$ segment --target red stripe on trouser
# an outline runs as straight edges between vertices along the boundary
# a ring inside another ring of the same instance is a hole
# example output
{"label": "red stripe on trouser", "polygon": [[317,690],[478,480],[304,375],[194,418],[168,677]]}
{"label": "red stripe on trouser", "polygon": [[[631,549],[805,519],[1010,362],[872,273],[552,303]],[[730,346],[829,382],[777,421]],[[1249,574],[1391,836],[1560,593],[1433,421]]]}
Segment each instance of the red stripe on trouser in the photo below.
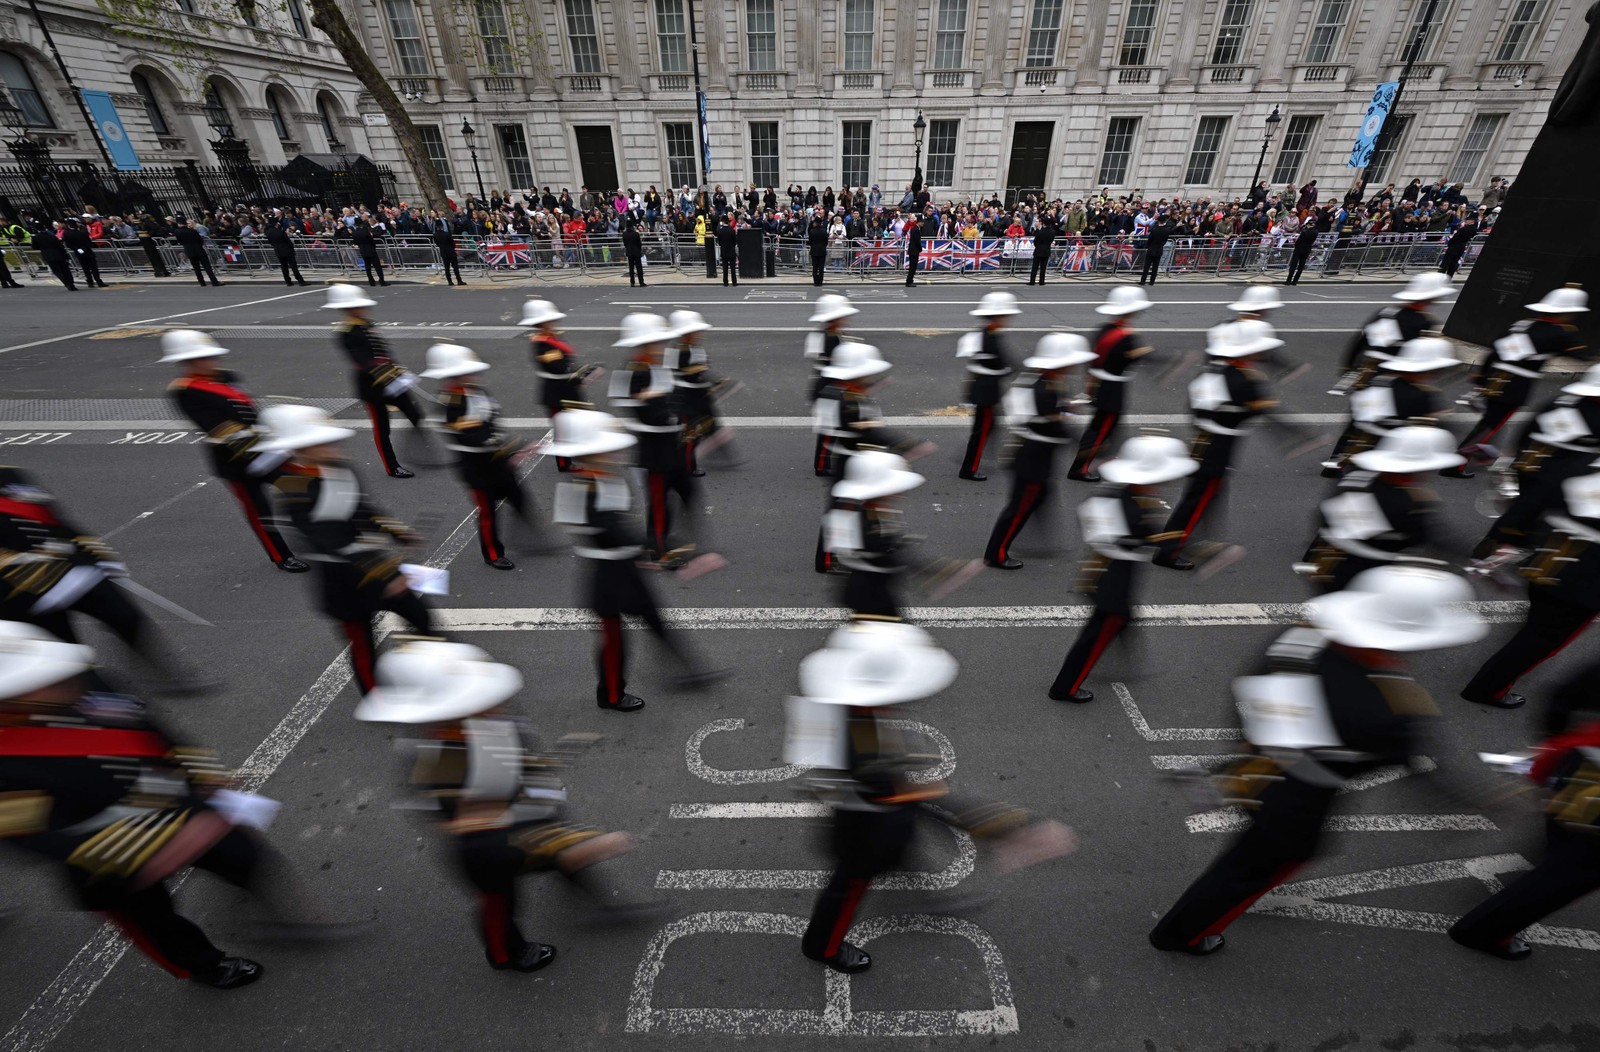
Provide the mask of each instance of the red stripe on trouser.
{"label": "red stripe on trouser", "polygon": [[849,883],[849,887],[825,949],[825,956],[831,957],[837,954],[852,923],[854,914],[870,882],[865,879],[851,879]]}
{"label": "red stripe on trouser", "polygon": [[1564,640],[1559,644],[1519,673],[1511,681],[1492,696],[1497,699],[1505,696],[1515,684],[1516,680],[1526,675],[1563,650],[1573,642],[1577,637],[1585,632],[1594,619],[1596,615],[1592,614]]}
{"label": "red stripe on trouser", "polygon": [[506,963],[510,958],[505,936],[507,925],[507,911],[505,894],[499,893],[481,893],[480,898],[480,921],[489,957],[496,964]]}
{"label": "red stripe on trouser", "polygon": [[1086,473],[1090,468],[1095,458],[1099,456],[1100,449],[1117,419],[1117,414],[1106,414],[1103,424],[1092,443],[1079,458],[1079,471]]}
{"label": "red stripe on trouser", "polygon": [[969,473],[975,473],[980,465],[983,452],[993,423],[994,411],[992,407],[976,407],[978,440],[971,463],[965,467]]}
{"label": "red stripe on trouser", "polygon": [[620,701],[622,692],[622,625],[620,617],[600,618],[602,637],[602,661],[605,691],[608,703],[615,704]]}
{"label": "red stripe on trouser", "polygon": [[1194,511],[1189,520],[1184,526],[1180,540],[1180,545],[1187,543],[1192,532],[1204,514],[1206,509],[1219,491],[1222,479],[1212,479],[1207,482]]}
{"label": "red stripe on trouser", "polygon": [[656,472],[649,475],[651,503],[651,520],[656,550],[658,557],[666,554],[667,542],[665,526],[666,510],[666,477]]}
{"label": "red stripe on trouser", "polygon": [[156,964],[177,978],[188,979],[192,977],[192,973],[171,961],[160,952],[146,933],[125,913],[118,911],[106,911],[105,913],[141,951]]}
{"label": "red stripe on trouser", "polygon": [[1008,556],[1009,545],[1020,529],[1041,489],[1039,484],[1030,483],[1025,485],[1010,527],[1002,540],[997,552],[999,560],[1003,562]]}
{"label": "red stripe on trouser", "polygon": [[1121,615],[1107,615],[1106,620],[1078,676],[1072,685],[1070,693],[1076,694],[1106,648],[1128,618]]}
{"label": "red stripe on trouser", "polygon": [[252,500],[243,483],[231,481],[227,484],[245,512],[248,522],[260,543],[274,563],[284,560],[284,554],[278,551],[264,527],[257,513]]}
{"label": "red stripe on trouser", "polygon": [[816,461],[813,470],[820,471],[826,471],[832,454],[831,445],[831,438],[827,436],[820,436],[816,448]]}
{"label": "red stripe on trouser", "polygon": [[359,685],[363,693],[370,691],[375,685],[374,660],[365,623],[342,622],[341,626],[349,642],[351,649],[351,662]]}
{"label": "red stripe on trouser", "polygon": [[1495,424],[1480,434],[1475,432],[1468,435],[1468,440],[1458,449],[1458,453],[1465,455],[1472,447],[1487,442],[1499,432],[1515,413],[1516,409],[1514,407],[1505,411]]}
{"label": "red stripe on trouser", "polygon": [[1284,882],[1300,867],[1301,863],[1293,863],[1281,869],[1259,890],[1242,901],[1207,929],[1190,941],[1189,945],[1195,945],[1208,936],[1221,934],[1228,926],[1260,898]]}
{"label": "red stripe on trouser", "polygon": [[471,493],[478,512],[478,525],[481,543],[486,561],[493,561],[501,558],[503,553],[497,541],[494,504],[484,491],[475,489]]}
{"label": "red stripe on trouser", "polygon": [[384,450],[384,443],[383,426],[387,424],[387,406],[382,407],[383,423],[380,425],[379,408],[369,403],[365,403],[366,410],[373,427],[374,441],[382,464],[386,472],[392,471],[392,466]]}

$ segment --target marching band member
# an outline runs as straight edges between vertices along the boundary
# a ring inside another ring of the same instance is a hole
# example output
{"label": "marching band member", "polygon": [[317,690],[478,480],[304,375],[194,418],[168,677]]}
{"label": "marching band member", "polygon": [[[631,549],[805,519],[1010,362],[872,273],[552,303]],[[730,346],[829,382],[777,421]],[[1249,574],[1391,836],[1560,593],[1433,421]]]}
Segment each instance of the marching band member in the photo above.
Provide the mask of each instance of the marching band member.
{"label": "marching band member", "polygon": [[[556,323],[567,316],[546,299],[531,299],[525,302],[519,326],[530,329],[529,342],[535,373],[541,384],[539,399],[552,421],[565,408],[587,404],[582,388],[604,371],[598,365],[579,365],[576,351],[561,335]],[[571,466],[563,458],[556,458],[557,468],[563,473]]]}
{"label": "marching band member", "polygon": [[1437,336],[1423,336],[1405,342],[1377,363],[1378,374],[1368,385],[1352,391],[1349,396],[1351,420],[1337,441],[1330,459],[1322,463],[1322,477],[1342,478],[1352,454],[1370,448],[1390,430],[1411,423],[1435,421],[1447,413],[1448,409],[1433,381],[1461,364],[1450,341]]}
{"label": "marching band member", "polygon": [[1077,481],[1098,482],[1101,477],[1094,473],[1094,462],[1112,439],[1119,419],[1126,410],[1126,385],[1132,378],[1131,373],[1136,361],[1154,351],[1131,326],[1131,318],[1153,305],[1142,288],[1121,286],[1112,289],[1105,303],[1094,308],[1095,312],[1112,318],[1097,332],[1092,345],[1097,360],[1088,370],[1093,388],[1089,393],[1094,407],[1094,414],[1081,439],[1068,478]]}
{"label": "marching band member", "polygon": [[353,285],[334,284],[329,287],[327,301],[322,308],[341,311],[343,318],[336,331],[338,342],[354,365],[357,397],[363,402],[373,426],[374,441],[384,470],[393,478],[409,478],[415,475],[398,463],[391,440],[389,406],[397,407],[410,423],[417,438],[423,440],[422,415],[409,391],[417,378],[397,363],[383,338],[376,332],[368,309],[376,304]]}
{"label": "marching band member", "polygon": [[1438,332],[1441,324],[1428,313],[1429,303],[1454,295],[1456,291],[1448,276],[1438,272],[1430,271],[1414,274],[1406,288],[1392,295],[1398,303],[1380,309],[1359,330],[1348,346],[1342,367],[1342,376],[1329,393],[1342,396],[1365,387],[1371,382],[1379,365],[1393,353],[1394,349],[1429,332]]}
{"label": "marching band member", "polygon": [[974,407],[972,427],[958,476],[964,480],[983,481],[988,477],[980,472],[983,453],[994,425],[996,406],[1000,403],[1003,381],[1014,373],[1002,336],[1002,331],[1008,318],[1021,313],[1014,295],[1008,292],[998,291],[984,294],[979,305],[968,314],[981,320],[982,329],[962,337],[958,347],[958,357],[965,359],[968,376],[966,401]]}
{"label": "marching band member", "polygon": [[[827,385],[829,378],[823,373],[832,363],[833,355],[841,343],[845,319],[860,312],[841,294],[825,294],[818,297],[808,321],[823,327],[807,336],[804,352],[814,371],[808,400],[815,402]],[[834,478],[832,436],[818,432],[813,459],[814,474]]]}

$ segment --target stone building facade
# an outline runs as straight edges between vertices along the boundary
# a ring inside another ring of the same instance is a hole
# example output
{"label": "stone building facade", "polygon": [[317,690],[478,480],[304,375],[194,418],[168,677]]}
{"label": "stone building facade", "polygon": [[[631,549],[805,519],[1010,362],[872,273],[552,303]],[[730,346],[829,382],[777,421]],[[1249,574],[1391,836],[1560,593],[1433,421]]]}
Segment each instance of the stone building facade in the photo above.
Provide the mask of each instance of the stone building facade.
{"label": "stone building facade", "polygon": [[[54,161],[102,161],[91,127],[82,115],[60,67],[62,63],[79,89],[110,93],[130,142],[143,165],[217,164],[212,144],[224,129],[250,146],[250,159],[261,164],[281,164],[298,154],[367,153],[370,149],[357,107],[358,83],[320,31],[312,28],[301,0],[265,0],[237,5],[220,0],[174,0],[152,26],[112,20],[93,0],[40,0],[35,4],[0,0],[0,87],[22,113],[28,139],[48,145]],[[62,62],[58,64],[46,36],[46,27]],[[0,152],[0,165],[12,160]]]}

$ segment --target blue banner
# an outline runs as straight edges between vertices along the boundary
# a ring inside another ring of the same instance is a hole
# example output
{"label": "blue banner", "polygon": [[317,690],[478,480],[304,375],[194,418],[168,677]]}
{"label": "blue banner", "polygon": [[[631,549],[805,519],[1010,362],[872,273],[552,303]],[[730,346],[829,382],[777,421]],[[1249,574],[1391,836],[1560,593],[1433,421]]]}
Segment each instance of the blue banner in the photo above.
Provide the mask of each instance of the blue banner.
{"label": "blue banner", "polygon": [[698,116],[701,134],[703,154],[702,161],[702,169],[703,175],[708,175],[711,167],[711,150],[709,140],[707,110],[707,100],[704,91],[699,91],[698,96]]}
{"label": "blue banner", "polygon": [[109,94],[103,91],[83,90],[81,95],[94,121],[99,136],[111,156],[115,169],[125,171],[142,170],[142,165],[131,143],[114,103]]}
{"label": "blue banner", "polygon": [[1347,165],[1352,168],[1365,168],[1371,163],[1379,135],[1399,89],[1399,82],[1384,82],[1377,86],[1368,105]]}

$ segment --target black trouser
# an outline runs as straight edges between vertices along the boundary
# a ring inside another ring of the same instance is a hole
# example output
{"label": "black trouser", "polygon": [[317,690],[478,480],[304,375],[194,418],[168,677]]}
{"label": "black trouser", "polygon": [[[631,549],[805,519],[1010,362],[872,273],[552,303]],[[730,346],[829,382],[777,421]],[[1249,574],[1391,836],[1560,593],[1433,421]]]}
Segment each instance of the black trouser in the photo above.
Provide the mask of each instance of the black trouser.
{"label": "black trouser", "polygon": [[1030,271],[1029,284],[1044,284],[1049,262],[1049,248],[1042,249],[1036,246],[1033,255]]}
{"label": "black trouser", "polygon": [[479,893],[479,926],[487,958],[494,964],[503,964],[520,959],[529,946],[516,924],[517,880],[527,859],[526,854],[509,842],[506,829],[468,833],[457,838],[457,858],[467,879]]}
{"label": "black trouser", "polygon": [[1286,277],[1286,284],[1298,284],[1309,258],[1310,250],[1303,252],[1296,250],[1291,256]]}
{"label": "black trouser", "polygon": [[159,277],[169,276],[170,272],[166,265],[159,248],[152,238],[141,238],[140,243],[152,268],[154,276]]}
{"label": "black trouser", "polygon": [[802,953],[817,959],[830,958],[838,953],[862,899],[873,879],[898,864],[913,836],[916,810],[913,806],[901,805],[888,812],[836,811],[834,817],[833,846],[838,861],[830,880],[817,899],[808,927],[802,937]]}
{"label": "black trouser", "polygon": [[464,284],[459,267],[459,261],[456,253],[452,252],[448,254],[441,254],[441,264],[448,283],[452,283],[450,275],[454,274],[454,283]]}
{"label": "black trouser", "polygon": [[1163,252],[1165,245],[1149,245],[1146,249],[1139,281],[1140,284],[1148,283],[1153,285],[1156,281]]}
{"label": "black trouser", "polygon": [[813,281],[815,286],[823,286],[824,272],[827,259],[826,253],[819,253],[813,252],[811,255]]}
{"label": "black trouser", "polygon": [[721,265],[722,281],[726,285],[730,283],[737,285],[738,281],[737,258],[731,254],[721,254],[720,259]]}
{"label": "black trouser", "polygon": [[1551,696],[1550,704],[1546,711],[1544,724],[1546,733],[1551,736],[1563,733],[1570,727],[1574,713],[1582,712],[1591,714],[1600,713],[1600,674],[1600,662],[1594,662],[1583,667],[1558,686]]}
{"label": "black trouser", "polygon": [[1521,406],[1517,402],[1489,401],[1485,405],[1482,415],[1460,444],[1457,451],[1463,455],[1471,455],[1469,451],[1493,438],[1504,426]]}
{"label": "black trouser", "polygon": [[393,596],[382,597],[370,612],[359,619],[340,621],[340,629],[350,646],[352,667],[362,694],[368,693],[375,685],[376,640],[372,622],[374,614],[383,611],[396,613],[409,623],[418,635],[427,636],[434,634],[430,608],[414,593],[406,589]]}
{"label": "black trouser", "polygon": [[598,672],[596,698],[600,704],[616,705],[626,693],[626,656],[622,615],[638,616],[682,665],[689,668],[690,662],[686,652],[662,620],[656,599],[633,559],[608,560],[590,559],[592,569],[589,602],[600,623],[601,639],[597,659]]}
{"label": "black trouser", "polygon": [[1216,498],[1221,494],[1225,476],[1197,474],[1187,479],[1179,501],[1174,507],[1165,525],[1164,532],[1181,534],[1168,545],[1174,552],[1187,544],[1191,535],[1207,514]]}
{"label": "black trouser", "polygon": [[[278,257],[281,273],[286,284],[297,282],[301,284],[305,283],[297,264],[297,258],[293,255]],[[291,282],[291,271],[293,276],[293,282]]]}
{"label": "black trouser", "polygon": [[361,260],[369,285],[386,284],[382,261],[377,257],[370,257],[362,256]]}
{"label": "black trouser", "polygon": [[481,553],[487,564],[506,556],[505,547],[499,535],[496,506],[503,499],[520,519],[532,526],[532,518],[530,506],[508,457],[483,454],[462,454],[460,469],[463,480],[467,485],[478,513],[478,533]]}
{"label": "black trouser", "polygon": [[5,249],[5,245],[0,245],[0,287],[4,287],[8,288],[21,286],[13,280],[14,279],[4,257]]}
{"label": "black trouser", "polygon": [[819,476],[838,476],[838,458],[837,445],[841,440],[827,434],[818,434],[815,439],[813,465],[815,474]]}
{"label": "black trouser", "polygon": [[892,587],[895,574],[857,569],[852,569],[843,588],[843,605],[856,617],[889,618],[898,619],[902,616],[900,606]]}
{"label": "black trouser", "polygon": [[699,487],[694,477],[686,468],[677,467],[668,471],[648,471],[646,477],[646,504],[645,513],[646,547],[653,549],[657,558],[664,558],[673,548],[670,539],[672,533],[673,517],[670,505],[670,494],[676,493],[682,503],[685,514],[692,517],[698,510]]}
{"label": "black trouser", "polygon": [[78,255],[79,263],[84,273],[85,283],[92,286],[104,287],[105,284],[102,277],[95,252],[91,249],[83,249]]}
{"label": "black trouser", "polygon": [[70,290],[75,290],[77,286],[70,265],[64,260],[51,259],[46,263],[52,273]]}
{"label": "black trouser", "polygon": [[[113,882],[90,883],[88,872],[68,866],[68,872],[84,907],[104,913],[155,963],[179,979],[195,977],[207,978],[214,973],[226,955],[211,943],[199,927],[176,912],[168,889],[161,881],[139,891],[120,890]],[[193,863],[195,868],[204,869],[241,888],[250,888],[256,878],[262,853],[259,843],[249,833],[236,828]]]}
{"label": "black trouser", "polygon": [[1095,414],[1081,436],[1077,451],[1068,476],[1080,479],[1091,471],[1094,464],[1113,435],[1120,416],[1120,411],[1101,408],[1097,406]]}
{"label": "black trouser", "polygon": [[972,425],[960,469],[962,475],[976,474],[979,470],[983,453],[993,429],[995,410],[994,405],[980,405],[974,407]]}
{"label": "black trouser", "polygon": [[[644,285],[645,277],[642,256],[634,256],[630,255],[626,257],[628,275],[631,287],[637,278],[638,285]],[[724,276],[725,281],[727,272],[725,263]]]}
{"label": "black trouser", "polygon": [[1577,603],[1551,594],[1548,587],[1535,585],[1529,588],[1529,610],[1523,625],[1497,652],[1487,659],[1461,693],[1464,698],[1481,701],[1501,699],[1510,691],[1518,679],[1563,649],[1585,630],[1597,612],[1593,603]]}
{"label": "black trouser", "polygon": [[121,589],[108,579],[92,587],[68,607],[47,613],[26,615],[28,620],[63,640],[74,643],[78,642],[68,615],[72,610],[101,622],[132,650],[142,653],[150,639],[150,622]]}
{"label": "black trouser", "polygon": [[1572,830],[1556,822],[1548,822],[1546,855],[1534,868],[1472,909],[1453,926],[1452,932],[1466,942],[1483,947],[1500,946],[1521,931],[1600,886],[1600,839],[1590,829]]}
{"label": "black trouser", "polygon": [[227,486],[243,510],[253,533],[273,563],[278,563],[294,556],[273,521],[273,511],[267,492],[267,483],[265,479],[252,477],[236,480],[225,480]]}
{"label": "black trouser", "polygon": [[413,427],[418,428],[422,427],[422,416],[409,392],[403,392],[398,396],[381,401],[363,401],[373,427],[374,439],[384,470],[391,474],[399,465],[392,444],[388,405],[398,407]]}
{"label": "black trouser", "polygon": [[207,255],[188,257],[198,282],[202,286],[206,285],[208,276],[212,285],[218,284],[210,259]]}
{"label": "black trouser", "polygon": [[920,254],[912,254],[907,257],[907,274],[906,283],[908,286],[913,285],[919,268]]}
{"label": "black trouser", "polygon": [[984,555],[985,562],[993,564],[1003,563],[1009,556],[1010,546],[1041,504],[1050,498],[1052,486],[1048,479],[1030,479],[1014,473],[1008,500],[995,522]]}
{"label": "black trouser", "polygon": [[1184,893],[1148,935],[1151,943],[1160,949],[1178,949],[1198,943],[1204,937],[1219,934],[1261,896],[1286,880],[1294,871],[1315,855],[1324,821],[1337,789],[1313,786],[1293,777],[1285,777],[1264,791],[1250,826],[1233,843]]}

